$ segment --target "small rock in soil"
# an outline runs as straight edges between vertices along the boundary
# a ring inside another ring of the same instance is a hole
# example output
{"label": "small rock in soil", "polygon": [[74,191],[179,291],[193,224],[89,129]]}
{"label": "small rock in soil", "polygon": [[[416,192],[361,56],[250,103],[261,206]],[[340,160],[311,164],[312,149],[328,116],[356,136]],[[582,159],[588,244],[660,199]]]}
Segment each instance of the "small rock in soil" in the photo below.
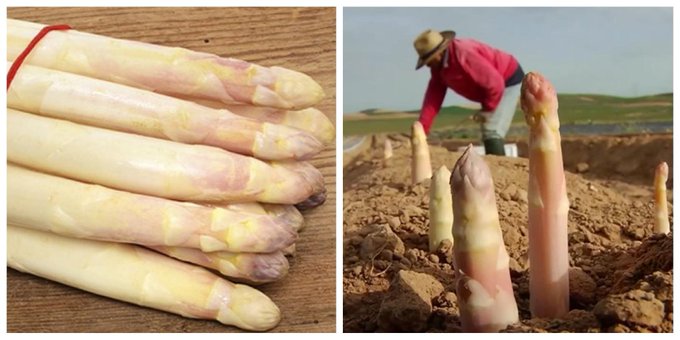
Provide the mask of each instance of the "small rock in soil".
{"label": "small rock in soil", "polygon": [[366,237],[368,234],[376,232],[382,229],[384,227],[379,225],[374,224],[370,224],[361,228],[358,233],[360,237]]}
{"label": "small rock in soil", "polygon": [[401,224],[401,223],[400,219],[396,216],[389,216],[387,219],[387,221],[390,227],[394,230],[398,229]]}
{"label": "small rock in soil", "polygon": [[524,273],[525,268],[522,267],[517,260],[511,257],[509,260],[509,268],[513,276],[521,274],[523,271]]}
{"label": "small rock in soil", "polygon": [[639,289],[645,291],[654,293],[655,297],[663,303],[665,308],[664,309],[667,314],[672,314],[673,310],[673,279],[671,274],[658,271],[647,276],[635,285],[635,289]]}
{"label": "small rock in soil", "polygon": [[614,333],[631,333],[632,331],[631,329],[626,326],[622,324],[616,324],[606,329],[607,332]]}
{"label": "small rock in soil", "polygon": [[633,290],[626,293],[608,296],[596,304],[593,310],[596,317],[605,325],[612,325],[618,323],[622,323],[627,325],[654,326],[660,325],[665,316],[663,303],[654,297],[654,294],[640,290]]}
{"label": "small rock in soil", "polygon": [[400,263],[404,265],[405,267],[410,268],[412,265],[411,261],[404,257],[400,259]]}
{"label": "small rock in soil", "polygon": [[517,229],[513,228],[509,228],[503,233],[503,237],[506,245],[513,245],[520,244],[521,235]]}
{"label": "small rock in soil", "polygon": [[379,229],[367,235],[366,236],[361,244],[360,255],[361,259],[373,259],[384,250],[389,250],[395,253],[403,253],[405,249],[402,241],[387,225],[381,225]]}
{"label": "small rock in soil", "polygon": [[632,236],[637,240],[641,240],[643,239],[645,235],[644,230],[638,228],[634,230],[633,231]]}
{"label": "small rock in soil", "polygon": [[589,170],[589,166],[587,163],[583,162],[576,164],[576,169],[578,173],[584,173],[588,171]]}
{"label": "small rock in soil", "polygon": [[439,295],[434,301],[435,305],[439,307],[454,307],[455,305],[456,309],[458,305],[457,302],[457,296],[455,293],[451,292],[446,292],[446,293]]}
{"label": "small rock in soil", "polygon": [[569,268],[570,302],[570,306],[573,308],[584,308],[589,306],[594,302],[597,285],[595,281],[586,273],[580,268]]}
{"label": "small rock in soil", "polygon": [[526,190],[522,189],[518,189],[512,197],[511,197],[513,201],[516,201],[522,203],[527,203],[528,201],[528,194]]}
{"label": "small rock in soil", "polygon": [[405,254],[405,258],[409,260],[412,263],[417,263],[418,261],[419,254],[417,249],[408,249]]}
{"label": "small rock in soil", "polygon": [[427,322],[432,312],[432,300],[443,292],[444,288],[440,282],[430,275],[411,271],[401,270],[397,274],[392,282],[378,313],[378,326],[381,331],[402,331],[417,332],[425,330],[428,326]]}
{"label": "small rock in soil", "polygon": [[363,238],[360,236],[352,236],[349,240],[349,244],[355,246],[360,244],[363,242]]}
{"label": "small rock in soil", "polygon": [[383,271],[387,269],[392,265],[391,261],[377,260],[373,262],[373,266],[378,270]]}
{"label": "small rock in soil", "polygon": [[386,249],[382,251],[378,257],[380,260],[391,261],[392,261],[393,257],[393,253],[391,250],[387,249]]}
{"label": "small rock in soil", "polygon": [[517,185],[510,183],[499,195],[503,200],[508,201],[514,196],[515,196],[518,189]]}

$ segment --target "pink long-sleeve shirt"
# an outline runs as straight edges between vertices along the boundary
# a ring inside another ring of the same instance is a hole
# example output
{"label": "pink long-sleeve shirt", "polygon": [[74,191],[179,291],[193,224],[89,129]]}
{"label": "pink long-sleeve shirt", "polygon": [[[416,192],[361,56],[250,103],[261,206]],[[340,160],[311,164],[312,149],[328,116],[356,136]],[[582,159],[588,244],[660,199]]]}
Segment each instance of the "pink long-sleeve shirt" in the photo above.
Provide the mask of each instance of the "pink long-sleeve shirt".
{"label": "pink long-sleeve shirt", "polygon": [[493,112],[501,100],[505,87],[506,80],[513,76],[519,65],[517,61],[512,55],[475,40],[471,39],[453,39],[449,44],[445,58],[440,66],[431,67],[431,76],[424,99],[419,120],[428,134],[435,116],[440,110],[448,87],[469,100],[481,103],[483,112]]}

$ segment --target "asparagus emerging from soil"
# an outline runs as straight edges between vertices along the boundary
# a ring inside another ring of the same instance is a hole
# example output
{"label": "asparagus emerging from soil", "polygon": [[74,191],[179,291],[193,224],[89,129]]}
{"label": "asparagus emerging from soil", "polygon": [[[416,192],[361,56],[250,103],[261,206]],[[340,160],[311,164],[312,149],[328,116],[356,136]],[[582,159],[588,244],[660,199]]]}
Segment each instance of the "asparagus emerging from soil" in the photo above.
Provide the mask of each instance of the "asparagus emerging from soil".
{"label": "asparagus emerging from soil", "polygon": [[214,319],[226,325],[233,325],[244,329],[262,331],[275,327],[280,322],[280,310],[266,295],[255,289],[245,285],[231,283],[198,266],[191,265],[134,245],[69,238],[47,233],[8,225],[8,267],[100,295],[193,318]]}
{"label": "asparagus emerging from soil", "polygon": [[150,247],[150,248],[177,259],[187,262],[199,265],[203,267],[216,270],[227,277],[253,284],[257,284],[276,281],[282,278],[287,274],[289,267],[288,261],[281,251],[270,253],[246,253],[216,252],[203,252],[197,249],[192,248],[174,247],[156,247]]}
{"label": "asparagus emerging from soil", "polygon": [[218,110],[202,106],[195,103],[115,83],[29,65],[22,65],[7,93],[8,107],[29,112],[95,126],[186,143],[210,145],[266,160],[309,159],[324,148],[322,143],[308,133],[282,125],[273,124],[243,117],[224,110]]}
{"label": "asparagus emerging from soil", "polygon": [[430,252],[436,252],[440,247],[441,243],[448,241],[451,246],[454,241],[452,233],[452,227],[454,219],[452,201],[451,188],[449,182],[451,176],[451,172],[444,165],[434,172],[430,186],[429,216],[430,220],[428,239],[429,239],[429,248]]}
{"label": "asparagus emerging from soil", "polygon": [[669,170],[666,162],[662,162],[655,168],[654,188],[655,210],[655,220],[654,233],[657,234],[662,233],[667,235],[670,231],[670,227],[668,214],[667,193],[666,183]]}
{"label": "asparagus emerging from soil", "polygon": [[412,156],[412,184],[417,184],[426,179],[431,178],[432,174],[430,159],[429,147],[427,142],[427,138],[422,125],[419,121],[415,121],[412,125],[411,132]]}
{"label": "asparagus emerging from soil", "polygon": [[190,145],[76,124],[66,121],[43,117],[8,109],[8,160],[24,166],[66,177],[132,192],[180,200],[236,202],[261,202],[287,204],[295,204],[305,200],[310,196],[324,190],[323,178],[320,172],[310,164],[301,162],[289,163],[265,162],[217,148],[199,145]]}
{"label": "asparagus emerging from soil", "polygon": [[[113,38],[70,30],[52,32],[40,41],[40,45],[26,58],[25,63],[116,82],[170,95],[181,95],[230,103],[240,103],[289,109],[300,109],[311,106],[320,101],[324,95],[322,88],[307,75],[280,67],[265,67],[239,60],[183,49]],[[7,60],[14,60],[23,50],[44,25],[8,19],[7,28]]]}
{"label": "asparagus emerging from soil", "polygon": [[525,114],[525,120],[529,127],[529,159],[528,218],[530,274],[530,310],[534,317],[559,317],[569,312],[568,241],[567,228],[569,205],[566,189],[566,182],[564,173],[559,125],[557,94],[551,83],[540,74],[531,72],[524,77],[521,92],[521,106]]}
{"label": "asparagus emerging from soil", "polygon": [[8,164],[7,170],[8,186],[8,222],[19,226],[47,231],[72,237],[160,246],[164,245],[197,248],[207,251],[227,250],[233,252],[271,252],[290,246],[297,238],[296,230],[302,222],[302,215],[292,206],[270,206],[270,211],[256,203],[235,204],[213,207],[130,193],[41,173]]}
{"label": "asparagus emerging from soil", "polygon": [[389,138],[388,138],[386,139],[385,139],[383,156],[384,160],[387,160],[393,157],[393,150],[391,142]]}
{"label": "asparagus emerging from soil", "polygon": [[453,225],[454,245],[454,267],[457,273],[457,293],[463,330],[469,332],[495,332],[503,329],[508,325],[518,321],[518,311],[514,296],[509,270],[509,259],[503,239],[498,216],[493,182],[489,168],[480,156],[475,153],[470,144],[455,164],[450,180],[452,192],[455,197],[453,201],[454,219]]}

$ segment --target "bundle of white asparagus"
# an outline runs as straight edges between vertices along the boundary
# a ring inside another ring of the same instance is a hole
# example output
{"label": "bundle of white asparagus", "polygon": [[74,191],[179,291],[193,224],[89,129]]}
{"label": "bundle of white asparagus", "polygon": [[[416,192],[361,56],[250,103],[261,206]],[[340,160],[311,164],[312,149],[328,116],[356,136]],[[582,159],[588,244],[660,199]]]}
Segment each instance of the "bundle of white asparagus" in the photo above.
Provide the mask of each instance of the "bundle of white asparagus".
{"label": "bundle of white asparagus", "polygon": [[[211,319],[248,330],[268,330],[279,324],[280,310],[268,297],[252,287],[232,283],[201,267],[216,271],[230,279],[255,284],[277,281],[288,273],[289,264],[284,254],[291,254],[304,220],[297,207],[316,207],[326,199],[322,173],[306,162],[335,140],[334,124],[320,111],[311,107],[323,98],[323,88],[307,75],[279,67],[264,67],[239,60],[182,49],[111,38],[71,30],[50,32],[25,59],[7,92],[8,222],[8,266],[97,294],[190,317]],[[8,19],[8,68],[44,25]]]}

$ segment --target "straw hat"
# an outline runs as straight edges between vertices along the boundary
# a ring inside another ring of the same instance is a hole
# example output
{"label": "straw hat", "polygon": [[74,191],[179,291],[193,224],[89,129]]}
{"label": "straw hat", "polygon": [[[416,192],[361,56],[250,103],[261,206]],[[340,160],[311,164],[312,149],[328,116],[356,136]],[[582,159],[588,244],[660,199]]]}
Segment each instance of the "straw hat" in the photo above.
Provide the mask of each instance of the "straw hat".
{"label": "straw hat", "polygon": [[455,37],[455,31],[445,31],[439,32],[429,29],[417,36],[414,42],[414,47],[419,56],[416,68],[417,70],[430,61],[438,52],[442,51],[448,47],[448,42]]}

